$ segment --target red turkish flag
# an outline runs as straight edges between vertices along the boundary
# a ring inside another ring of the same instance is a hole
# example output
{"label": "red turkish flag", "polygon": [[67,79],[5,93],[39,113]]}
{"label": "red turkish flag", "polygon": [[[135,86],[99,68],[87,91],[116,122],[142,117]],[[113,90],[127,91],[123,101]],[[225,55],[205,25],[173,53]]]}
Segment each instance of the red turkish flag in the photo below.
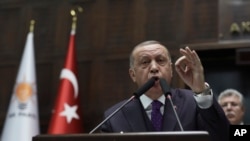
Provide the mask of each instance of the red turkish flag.
{"label": "red turkish flag", "polygon": [[74,45],[75,35],[75,29],[72,29],[71,32],[68,50],[64,68],[62,69],[60,77],[60,83],[57,97],[52,117],[49,126],[48,133],[51,134],[59,134],[78,133],[82,133],[83,131],[83,127],[81,114],[79,102],[79,87],[77,78],[76,59],[76,53]]}

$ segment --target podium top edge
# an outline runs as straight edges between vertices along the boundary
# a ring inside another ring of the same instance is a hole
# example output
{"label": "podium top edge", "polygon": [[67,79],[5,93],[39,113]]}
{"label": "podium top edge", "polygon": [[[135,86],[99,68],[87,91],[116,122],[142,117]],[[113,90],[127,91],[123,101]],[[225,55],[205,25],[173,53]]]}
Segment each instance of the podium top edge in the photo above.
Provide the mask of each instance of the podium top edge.
{"label": "podium top edge", "polygon": [[90,134],[88,133],[66,134],[40,134],[36,136],[63,136],[61,137],[65,136],[69,137],[70,136],[80,136],[78,135],[87,136],[117,136],[117,135],[121,136],[125,135],[123,136],[131,136],[129,135],[133,136],[135,135],[140,136],[140,135],[144,136],[161,135],[208,135],[210,134],[206,131],[170,131],[154,132],[122,132],[122,131],[119,133],[94,133]]}

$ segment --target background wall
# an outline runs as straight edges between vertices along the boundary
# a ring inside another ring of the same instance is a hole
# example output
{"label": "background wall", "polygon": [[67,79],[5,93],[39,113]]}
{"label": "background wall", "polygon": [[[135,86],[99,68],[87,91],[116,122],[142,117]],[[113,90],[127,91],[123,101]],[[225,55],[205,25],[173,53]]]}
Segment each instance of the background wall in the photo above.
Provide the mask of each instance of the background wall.
{"label": "background wall", "polygon": [[[142,41],[151,39],[160,41],[166,45],[172,53],[173,61],[179,56],[178,48],[188,45],[192,48],[198,50],[204,63],[207,80],[215,89],[216,93],[227,87],[235,87],[249,97],[249,83],[246,76],[249,71],[249,64],[239,65],[242,62],[249,62],[245,59],[238,61],[234,61],[240,58],[236,54],[239,49],[250,47],[249,36],[241,31],[236,34],[230,33],[230,27],[236,18],[238,23],[242,21],[249,21],[248,9],[239,11],[247,16],[237,17],[234,12],[227,12],[233,9],[242,9],[242,6],[250,3],[243,1],[239,4],[229,3],[234,0],[212,0],[208,1],[194,0],[42,0],[0,0],[0,83],[0,129],[2,129],[13,88],[25,41],[29,28],[29,23],[31,19],[36,20],[34,35],[37,75],[39,110],[41,132],[46,133],[54,102],[56,96],[59,79],[59,74],[62,69],[68,44],[69,35],[71,26],[71,19],[70,10],[79,6],[85,10],[81,13],[78,13],[78,18],[76,34],[77,64],[78,64],[81,105],[85,131],[88,132],[96,126],[101,121],[104,110],[121,100],[130,97],[136,88],[130,79],[128,73],[128,57],[131,50],[135,45]],[[186,87],[175,73],[171,87]],[[214,57],[216,51],[221,49],[223,50],[218,56],[219,58]],[[249,54],[246,50],[242,52]],[[228,52],[230,55],[223,55]]]}

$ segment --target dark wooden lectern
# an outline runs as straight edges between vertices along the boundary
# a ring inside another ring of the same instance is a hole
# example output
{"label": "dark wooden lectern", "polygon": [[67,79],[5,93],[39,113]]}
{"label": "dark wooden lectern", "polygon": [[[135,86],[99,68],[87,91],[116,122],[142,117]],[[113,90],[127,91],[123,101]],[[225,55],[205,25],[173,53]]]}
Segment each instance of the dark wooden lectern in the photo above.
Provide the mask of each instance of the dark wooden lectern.
{"label": "dark wooden lectern", "polygon": [[80,134],[67,134],[59,135],[43,134],[33,137],[32,141],[209,141],[209,136],[208,132],[204,131],[180,131],[176,132],[143,132],[123,133],[102,133],[84,134],[86,133]]}

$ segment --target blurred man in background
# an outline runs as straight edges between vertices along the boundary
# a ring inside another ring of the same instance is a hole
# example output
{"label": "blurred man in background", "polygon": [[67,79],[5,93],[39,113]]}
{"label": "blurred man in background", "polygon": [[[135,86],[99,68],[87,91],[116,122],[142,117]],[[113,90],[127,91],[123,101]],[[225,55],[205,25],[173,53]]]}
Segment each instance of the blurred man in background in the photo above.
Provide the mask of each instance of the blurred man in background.
{"label": "blurred man in background", "polygon": [[226,116],[228,119],[230,123],[230,124],[235,125],[242,125],[244,124],[243,120],[245,113],[244,100],[244,96],[238,91],[234,89],[227,89],[223,91],[222,91],[219,96],[218,99],[219,104],[221,105],[224,111]]}

